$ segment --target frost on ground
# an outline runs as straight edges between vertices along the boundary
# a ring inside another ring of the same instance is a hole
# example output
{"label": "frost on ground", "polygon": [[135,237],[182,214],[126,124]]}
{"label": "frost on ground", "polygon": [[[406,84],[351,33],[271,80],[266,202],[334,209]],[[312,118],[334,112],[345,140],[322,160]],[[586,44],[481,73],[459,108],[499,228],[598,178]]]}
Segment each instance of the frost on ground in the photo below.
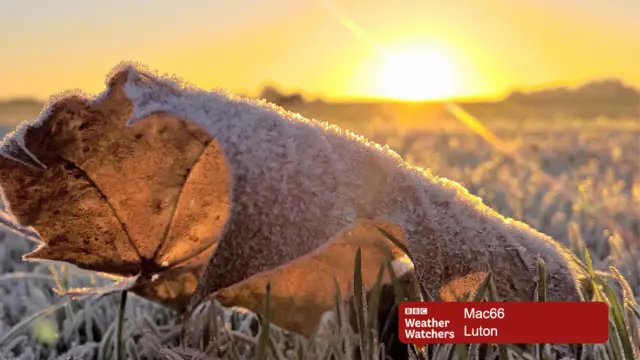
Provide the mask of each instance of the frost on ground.
{"label": "frost on ground", "polygon": [[[537,229],[569,245],[578,253],[583,245],[589,248],[603,270],[610,264],[617,266],[635,290],[640,289],[638,245],[625,242],[622,237],[610,231],[611,221],[637,238],[640,232],[640,182],[637,140],[640,135],[638,129],[618,128],[617,124],[607,123],[592,127],[534,130],[523,129],[515,138],[520,154],[537,168],[555,179],[555,185],[547,182],[533,168],[524,168],[496,152],[492,147],[470,132],[406,133],[370,133],[374,140],[391,143],[410,163],[430,168],[437,174],[460,182],[490,206],[502,214],[525,222]],[[22,262],[20,257],[34,248],[30,242],[9,233],[0,242],[0,341],[4,354],[12,353],[22,359],[79,357],[102,359],[112,351],[111,344],[118,307],[118,297],[110,296],[98,300],[77,302],[67,305],[14,333],[19,322],[59,302],[51,287],[74,287],[107,280],[91,277],[86,273],[66,268],[66,274],[58,267]],[[251,321],[251,315],[228,311],[221,312],[212,307],[207,308],[190,334],[190,349],[176,348],[179,328],[174,314],[134,296],[129,303],[125,333],[127,351],[132,358],[192,358],[207,347],[216,346],[221,355],[230,358],[242,358],[248,356],[249,346],[255,340],[255,321]],[[276,331],[273,335],[283,354],[293,357],[301,343],[295,338]],[[216,343],[208,341],[207,332],[217,334]],[[223,319],[230,323],[230,327],[218,326]],[[572,195],[563,199],[560,192],[567,192]],[[216,322],[215,311],[224,318]],[[203,324],[215,326],[214,331]]]}

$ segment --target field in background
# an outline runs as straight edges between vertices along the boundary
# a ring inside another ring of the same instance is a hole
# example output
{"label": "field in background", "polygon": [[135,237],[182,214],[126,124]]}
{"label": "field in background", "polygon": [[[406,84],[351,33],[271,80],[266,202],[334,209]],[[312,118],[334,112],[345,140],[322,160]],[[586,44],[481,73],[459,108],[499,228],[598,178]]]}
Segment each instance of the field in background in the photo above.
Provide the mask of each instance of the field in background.
{"label": "field in background", "polygon": [[[637,298],[640,293],[640,244],[626,241],[611,231],[611,224],[618,226],[631,239],[640,239],[640,120],[574,120],[566,118],[522,119],[480,119],[502,139],[513,145],[527,166],[514,162],[463,125],[447,115],[442,108],[416,105],[350,105],[330,106],[311,105],[292,106],[291,110],[322,120],[327,120],[364,135],[377,142],[387,144],[412,164],[431,169],[433,173],[459,182],[503,215],[520,220],[570,246],[580,246],[580,239],[590,248],[598,267],[605,269],[608,264],[616,265],[631,285]],[[49,274],[46,266],[22,263],[19,257],[33,245],[13,235],[0,240],[0,335],[26,317],[51,304],[54,300],[51,280],[12,278],[10,272]],[[42,354],[49,354],[55,349],[46,346],[32,333],[13,345],[14,352],[27,354],[22,359],[38,358]],[[154,323],[157,329],[162,329],[169,321],[167,313],[136,298],[134,312]],[[76,329],[84,320],[71,321],[68,316],[53,317],[52,327],[70,339],[77,339]],[[25,112],[0,115],[0,123],[34,117],[40,109]],[[116,305],[109,303],[101,318],[115,318]],[[87,354],[96,351],[100,345],[97,339],[95,345],[86,345]],[[110,324],[101,324],[103,335]],[[69,349],[56,349],[57,354]],[[544,175],[552,177],[552,184]]]}

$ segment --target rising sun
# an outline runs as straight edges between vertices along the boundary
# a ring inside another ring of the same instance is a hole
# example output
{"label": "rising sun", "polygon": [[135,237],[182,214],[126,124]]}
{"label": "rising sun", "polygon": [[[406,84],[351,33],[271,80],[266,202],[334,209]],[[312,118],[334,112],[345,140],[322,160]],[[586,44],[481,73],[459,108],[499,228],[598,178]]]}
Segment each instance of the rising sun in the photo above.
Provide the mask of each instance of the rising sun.
{"label": "rising sun", "polygon": [[457,91],[456,80],[456,74],[451,59],[447,57],[445,53],[434,50],[416,49],[386,54],[380,74],[380,91],[382,96],[393,99],[414,101],[427,100],[440,100],[455,96]]}

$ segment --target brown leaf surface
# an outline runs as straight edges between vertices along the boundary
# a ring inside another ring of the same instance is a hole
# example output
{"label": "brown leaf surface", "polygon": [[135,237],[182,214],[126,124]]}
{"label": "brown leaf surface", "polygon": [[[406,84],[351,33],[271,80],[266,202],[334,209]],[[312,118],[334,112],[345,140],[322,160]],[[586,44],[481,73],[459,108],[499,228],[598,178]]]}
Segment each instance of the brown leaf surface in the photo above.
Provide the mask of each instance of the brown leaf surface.
{"label": "brown leaf surface", "polygon": [[[0,164],[0,182],[5,202],[20,226],[33,227],[43,240],[41,246],[24,258],[64,261],[85,269],[123,276],[141,275],[133,290],[144,296],[172,306],[185,302],[175,290],[192,292],[190,285],[212,253],[228,212],[229,176],[226,163],[218,144],[202,131],[174,117],[156,113],[128,128],[126,124],[133,106],[124,94],[123,87],[127,75],[123,73],[112,77],[108,94],[95,102],[71,95],[54,102],[38,121],[25,124],[16,132],[5,139]],[[166,285],[184,281],[183,288]],[[158,284],[150,279],[164,280]]]}
{"label": "brown leaf surface", "polygon": [[[220,303],[227,306],[239,305],[255,312],[263,312],[267,282],[271,282],[270,293],[271,313],[271,323],[309,337],[317,327],[323,314],[334,308],[335,284],[339,286],[340,292],[345,298],[353,292],[354,259],[358,248],[362,248],[362,273],[365,290],[369,290],[375,283],[379,269],[385,258],[383,246],[391,250],[394,258],[401,258],[404,254],[378,232],[376,225],[383,226],[398,238],[402,235],[400,230],[388,223],[363,220],[358,220],[352,228],[348,228],[337,234],[322,247],[311,253],[281,267],[257,275],[212,295]],[[389,282],[388,273],[385,272],[384,282]]]}

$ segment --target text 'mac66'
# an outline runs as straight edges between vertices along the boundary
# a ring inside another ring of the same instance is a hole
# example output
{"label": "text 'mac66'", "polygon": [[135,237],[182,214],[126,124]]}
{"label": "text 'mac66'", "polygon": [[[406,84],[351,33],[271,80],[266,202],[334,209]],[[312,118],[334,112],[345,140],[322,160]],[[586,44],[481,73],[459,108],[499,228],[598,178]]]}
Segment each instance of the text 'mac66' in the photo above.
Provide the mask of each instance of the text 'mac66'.
{"label": "text 'mac66'", "polygon": [[605,343],[608,338],[608,319],[609,313],[607,304],[602,302],[428,302],[405,302],[399,306],[399,339],[405,343],[412,343],[420,346],[432,343],[488,343],[492,344],[511,343],[567,343]]}

